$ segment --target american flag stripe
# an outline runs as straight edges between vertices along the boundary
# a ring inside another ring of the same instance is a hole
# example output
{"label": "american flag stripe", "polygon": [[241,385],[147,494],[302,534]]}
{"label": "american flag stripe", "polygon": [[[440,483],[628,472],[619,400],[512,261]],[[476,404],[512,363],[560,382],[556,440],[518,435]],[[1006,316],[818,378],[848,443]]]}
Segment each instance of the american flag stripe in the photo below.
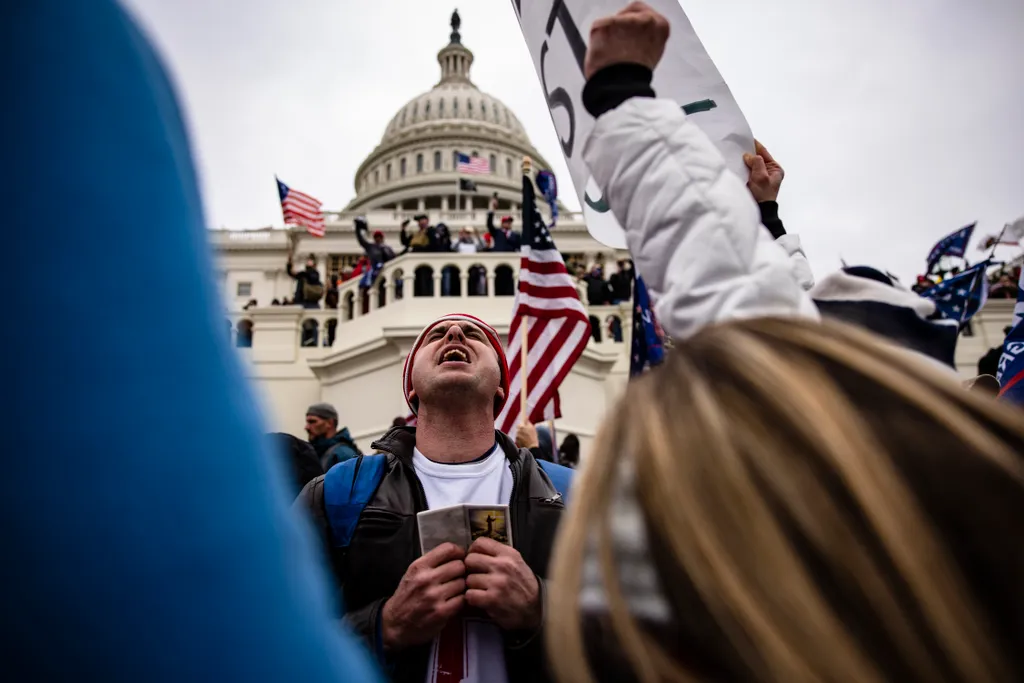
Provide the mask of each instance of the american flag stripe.
{"label": "american flag stripe", "polygon": [[314,197],[292,189],[278,179],[279,195],[285,224],[304,226],[309,234],[318,237],[325,237],[325,220],[321,209],[322,203]]}
{"label": "american flag stripe", "polygon": [[[513,436],[523,420],[521,402],[524,374],[526,383],[528,420],[534,423],[561,417],[558,389],[587,344],[590,336],[590,320],[579,298],[578,291],[536,207],[532,182],[528,176],[523,177],[523,203],[524,229],[518,292],[515,299],[506,355],[510,362],[510,396],[495,422],[498,429]],[[527,326],[527,368],[522,368],[522,324]]]}

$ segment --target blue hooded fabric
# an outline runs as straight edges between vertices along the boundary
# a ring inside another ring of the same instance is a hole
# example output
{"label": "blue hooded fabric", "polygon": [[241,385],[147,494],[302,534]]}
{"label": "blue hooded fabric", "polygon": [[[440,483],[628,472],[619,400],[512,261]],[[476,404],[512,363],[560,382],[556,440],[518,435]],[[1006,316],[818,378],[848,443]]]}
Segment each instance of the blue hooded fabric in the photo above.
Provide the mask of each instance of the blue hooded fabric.
{"label": "blue hooded fabric", "polygon": [[334,606],[309,528],[291,512],[286,470],[262,436],[260,412],[228,342],[190,150],[177,101],[163,69],[147,40],[119,7],[109,0],[37,0],[3,4],[5,115],[3,174],[7,256],[3,272],[8,307],[2,354],[5,400],[2,493],[4,536],[2,569],[4,638],[0,680],[178,683],[185,681],[379,681],[362,647],[333,621]]}

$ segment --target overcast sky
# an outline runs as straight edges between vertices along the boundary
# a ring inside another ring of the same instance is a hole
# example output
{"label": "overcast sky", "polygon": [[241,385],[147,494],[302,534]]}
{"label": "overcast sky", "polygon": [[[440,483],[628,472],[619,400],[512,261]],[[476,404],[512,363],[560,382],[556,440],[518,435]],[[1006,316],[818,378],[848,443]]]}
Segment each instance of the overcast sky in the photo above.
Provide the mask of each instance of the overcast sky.
{"label": "overcast sky", "polygon": [[[1024,213],[1024,8],[1021,0],[934,0],[910,3],[887,0],[729,0],[683,0],[682,5],[756,133],[787,171],[779,204],[788,229],[799,234],[818,277],[839,266],[839,258],[892,270],[906,281],[922,268],[928,250],[939,237],[977,219],[979,234],[993,233]],[[282,224],[273,175],[323,200],[328,208],[340,209],[352,198],[354,170],[376,145],[392,115],[412,97],[431,88],[440,77],[435,53],[448,42],[450,12],[459,7],[464,44],[476,54],[472,75],[477,86],[504,101],[517,113],[536,147],[553,164],[566,204],[578,207],[544,99],[509,0],[289,0],[127,0],[161,48],[187,105],[210,226],[246,229]]]}

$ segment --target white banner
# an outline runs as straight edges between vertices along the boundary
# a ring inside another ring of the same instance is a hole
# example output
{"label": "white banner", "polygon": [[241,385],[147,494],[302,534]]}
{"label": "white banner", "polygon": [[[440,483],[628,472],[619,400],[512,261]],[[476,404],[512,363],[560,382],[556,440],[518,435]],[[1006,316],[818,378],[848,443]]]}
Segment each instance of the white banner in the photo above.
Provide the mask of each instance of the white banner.
{"label": "white banner", "polygon": [[[543,88],[568,167],[579,196],[588,230],[595,239],[612,248],[626,248],[623,230],[605,203],[582,158],[582,148],[594,125],[594,120],[586,111],[582,102],[586,45],[592,23],[597,19],[614,14],[629,4],[629,0],[511,0]],[[747,122],[724,80],[694,31],[688,19],[676,0],[645,0],[649,5],[668,20],[672,30],[664,55],[654,74],[653,86],[658,97],[675,100],[711,139],[724,156],[730,169],[745,180],[749,174],[741,156],[754,150],[753,136]]]}

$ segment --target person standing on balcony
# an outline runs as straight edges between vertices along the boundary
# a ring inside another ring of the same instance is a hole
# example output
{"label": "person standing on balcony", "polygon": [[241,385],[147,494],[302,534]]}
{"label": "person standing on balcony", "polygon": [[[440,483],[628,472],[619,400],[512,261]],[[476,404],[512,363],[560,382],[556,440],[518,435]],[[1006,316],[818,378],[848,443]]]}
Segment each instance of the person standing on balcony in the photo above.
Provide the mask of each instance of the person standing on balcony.
{"label": "person standing on balcony", "polygon": [[614,304],[630,301],[632,297],[633,274],[632,269],[632,262],[628,260],[622,260],[617,262],[618,271],[610,276],[609,281],[611,288],[611,302]]}
{"label": "person standing on balcony", "polygon": [[305,427],[309,442],[316,452],[324,472],[328,471],[334,465],[354,457],[360,456],[361,452],[351,437],[347,427],[338,429],[339,421],[337,410],[330,403],[318,403],[309,407],[306,414]]}
{"label": "person standing on balcony", "polygon": [[321,281],[316,265],[316,256],[311,253],[306,260],[305,269],[296,273],[293,268],[293,257],[289,255],[286,271],[289,276],[296,280],[294,303],[305,308],[319,308],[319,301],[324,295],[324,287]]}
{"label": "person standing on balcony", "polygon": [[423,214],[418,214],[414,218],[418,225],[418,231],[413,235],[407,234],[408,219],[404,221],[401,226],[401,243],[408,249],[415,253],[424,252],[438,251],[439,238],[437,230],[429,225],[429,217]]}
{"label": "person standing on balcony", "polygon": [[[344,530],[331,526],[344,502],[337,498],[342,467],[309,482],[296,503],[310,511],[325,543],[351,626],[364,637],[395,683],[433,683],[437,681],[485,681],[489,683],[547,683],[543,645],[545,578],[552,543],[565,508],[562,496],[529,450],[518,448],[506,434],[496,431],[493,425],[509,394],[509,373],[501,339],[487,323],[466,314],[449,314],[427,325],[412,345],[403,374],[403,394],[416,419],[416,427],[394,427],[371,447],[387,457],[378,482],[356,521],[346,548],[335,547],[331,540]],[[513,547],[482,537],[473,542],[468,551],[448,542],[421,555],[417,529],[417,513],[460,504],[509,505]],[[354,477],[371,467],[365,459],[357,463]],[[466,612],[466,607],[482,612],[486,619]],[[571,475],[554,465],[552,473]]]}
{"label": "person standing on balcony", "polygon": [[590,272],[584,279],[587,285],[587,293],[589,305],[594,306],[606,305],[610,303],[612,295],[612,288],[608,281],[604,279],[603,268],[600,264],[595,263]]}
{"label": "person standing on balcony", "polygon": [[376,266],[384,264],[396,257],[394,250],[385,243],[385,234],[379,230],[374,231],[371,242],[366,236],[369,230],[366,218],[361,216],[354,219],[354,223],[357,240],[364,251],[371,265]]}
{"label": "person standing on balcony", "polygon": [[483,250],[484,248],[482,243],[475,233],[475,229],[471,226],[466,226],[461,229],[459,233],[458,239],[452,246],[452,250],[461,253],[476,253]]}
{"label": "person standing on balcony", "polygon": [[519,252],[521,245],[521,232],[512,230],[513,220],[512,216],[506,215],[501,218],[501,228],[496,228],[494,224],[494,218],[498,205],[498,197],[492,197],[487,217],[487,229],[493,240],[493,250],[500,252]]}
{"label": "person standing on balcony", "polygon": [[373,286],[384,264],[396,257],[392,248],[385,243],[385,237],[383,232],[379,230],[373,232],[373,242],[366,239],[365,234],[368,230],[368,225],[365,218],[361,216],[354,219],[355,230],[358,241],[363,248],[369,264],[367,269],[363,273],[359,284],[362,313],[365,314],[369,312],[370,296],[369,291]]}

